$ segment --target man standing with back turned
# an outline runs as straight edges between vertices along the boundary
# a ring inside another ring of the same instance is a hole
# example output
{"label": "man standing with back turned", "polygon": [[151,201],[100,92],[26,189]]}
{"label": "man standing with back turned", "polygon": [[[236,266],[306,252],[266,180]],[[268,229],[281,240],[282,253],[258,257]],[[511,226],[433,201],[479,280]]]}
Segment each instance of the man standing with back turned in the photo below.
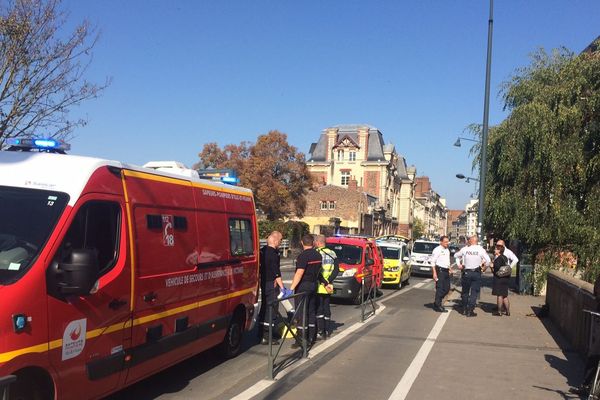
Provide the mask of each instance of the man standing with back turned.
{"label": "man standing with back turned", "polygon": [[463,248],[454,255],[459,269],[463,270],[462,277],[462,302],[464,315],[468,317],[473,317],[477,316],[474,310],[480,290],[482,266],[484,270],[489,265],[491,261],[489,256],[484,248],[478,244],[478,237],[476,235],[469,237],[469,245]]}
{"label": "man standing with back turned", "polygon": [[[261,344],[268,344],[268,339],[269,323],[274,327],[276,314],[277,313],[273,312],[273,321],[267,321],[268,311],[268,307],[272,307],[275,300],[280,289],[284,288],[280,270],[280,257],[278,249],[283,235],[277,231],[273,231],[269,236],[267,240],[267,244],[260,249],[260,275],[261,297],[261,306],[258,318],[259,328],[259,337],[261,340]],[[276,339],[273,343],[277,344]]]}
{"label": "man standing with back turned", "polygon": [[[305,293],[304,301],[300,307],[301,297],[295,298],[297,314],[299,321],[297,325],[298,329],[307,331],[307,341],[310,346],[316,340],[316,294],[322,263],[322,256],[313,248],[314,240],[312,235],[306,234],[301,239],[303,250],[296,259],[296,271],[291,284],[290,289],[296,293]],[[308,326],[301,325],[302,316],[306,308]]]}
{"label": "man standing with back turned", "polygon": [[436,283],[436,291],[433,309],[438,312],[447,312],[442,303],[445,296],[449,293],[450,287],[450,278],[449,274],[450,262],[449,240],[447,236],[442,236],[440,240],[440,245],[435,248],[432,253],[431,262],[433,266],[433,278]]}
{"label": "man standing with back turned", "polygon": [[321,281],[318,285],[317,294],[317,321],[318,337],[325,339],[330,333],[330,323],[331,317],[330,300],[333,289],[332,283],[339,273],[339,262],[336,254],[333,250],[326,247],[326,240],[324,235],[317,235],[315,238],[315,248],[320,254],[322,258]]}

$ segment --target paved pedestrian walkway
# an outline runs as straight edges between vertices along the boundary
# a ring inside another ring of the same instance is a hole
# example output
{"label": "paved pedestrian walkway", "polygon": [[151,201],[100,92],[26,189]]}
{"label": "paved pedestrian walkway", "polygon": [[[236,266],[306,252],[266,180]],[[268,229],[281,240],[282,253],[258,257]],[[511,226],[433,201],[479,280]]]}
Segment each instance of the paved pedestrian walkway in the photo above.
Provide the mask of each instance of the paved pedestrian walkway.
{"label": "paved pedestrian walkway", "polygon": [[[278,382],[254,397],[256,399],[355,398],[404,400],[446,399],[527,399],[538,400],[578,398],[568,393],[569,387],[579,383],[582,372],[582,361],[546,318],[538,318],[536,314],[545,301],[543,297],[511,295],[511,317],[492,316],[495,300],[488,286],[483,289],[477,317],[467,318],[455,311],[445,314],[435,313],[431,308],[433,297],[432,285],[413,289],[384,302],[385,309],[366,325],[332,348],[281,378]],[[454,292],[447,303],[451,306],[460,293]]]}

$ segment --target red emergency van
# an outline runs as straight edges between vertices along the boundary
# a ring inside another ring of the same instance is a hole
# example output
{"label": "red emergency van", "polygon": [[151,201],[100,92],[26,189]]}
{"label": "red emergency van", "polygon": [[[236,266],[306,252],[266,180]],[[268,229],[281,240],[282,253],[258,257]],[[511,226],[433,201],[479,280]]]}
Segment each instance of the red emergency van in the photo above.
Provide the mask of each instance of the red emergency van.
{"label": "red emergency van", "polygon": [[335,251],[340,264],[340,272],[333,283],[334,289],[333,298],[348,299],[358,305],[362,300],[360,294],[361,286],[364,278],[366,292],[372,287],[377,288],[381,287],[383,270],[383,260],[380,256],[378,248],[374,242],[366,237],[351,235],[340,235],[326,238],[326,247]]}
{"label": "red emergency van", "polygon": [[[199,179],[195,172],[173,163],[151,165],[147,168],[98,159],[49,153],[0,151],[0,376],[17,375],[17,382],[11,386],[11,399],[98,399],[213,346],[221,345],[226,356],[233,357],[239,352],[243,332],[250,329],[257,304],[258,270],[258,243],[254,200],[250,190]],[[17,150],[28,150],[24,144]]]}

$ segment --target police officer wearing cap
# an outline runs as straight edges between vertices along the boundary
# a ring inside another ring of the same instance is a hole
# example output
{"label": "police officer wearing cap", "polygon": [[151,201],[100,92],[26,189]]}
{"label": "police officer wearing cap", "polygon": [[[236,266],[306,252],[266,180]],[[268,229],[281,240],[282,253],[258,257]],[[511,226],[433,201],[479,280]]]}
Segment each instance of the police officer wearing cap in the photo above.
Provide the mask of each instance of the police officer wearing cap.
{"label": "police officer wearing cap", "polygon": [[434,266],[433,271],[433,278],[436,283],[436,289],[435,300],[433,308],[437,312],[447,312],[442,303],[445,296],[449,293],[450,287],[450,278],[449,274],[450,262],[449,240],[447,236],[442,236],[440,240],[440,245],[435,248],[432,253],[431,262]]}
{"label": "police officer wearing cap", "polygon": [[473,317],[477,315],[474,310],[480,290],[482,267],[484,271],[491,262],[490,258],[485,249],[478,244],[478,237],[474,235],[469,238],[469,245],[463,248],[454,255],[456,261],[459,269],[463,270],[462,277],[462,302],[464,315],[468,317]]}

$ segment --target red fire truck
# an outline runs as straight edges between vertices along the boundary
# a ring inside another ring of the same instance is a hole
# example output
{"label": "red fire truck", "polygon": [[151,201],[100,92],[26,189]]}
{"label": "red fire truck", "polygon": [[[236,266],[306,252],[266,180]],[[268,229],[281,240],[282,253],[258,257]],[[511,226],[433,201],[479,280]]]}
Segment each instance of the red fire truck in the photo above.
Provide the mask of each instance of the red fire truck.
{"label": "red fire truck", "polygon": [[25,140],[13,143],[12,151],[0,151],[0,376],[15,375],[17,380],[10,389],[12,399],[97,399],[213,346],[220,345],[226,356],[233,357],[239,353],[243,332],[250,329],[257,304],[258,270],[258,242],[254,200],[250,190],[199,179],[197,173],[177,163],[154,163],[145,168],[99,159],[29,151],[38,145],[51,152],[61,152],[61,142]]}

